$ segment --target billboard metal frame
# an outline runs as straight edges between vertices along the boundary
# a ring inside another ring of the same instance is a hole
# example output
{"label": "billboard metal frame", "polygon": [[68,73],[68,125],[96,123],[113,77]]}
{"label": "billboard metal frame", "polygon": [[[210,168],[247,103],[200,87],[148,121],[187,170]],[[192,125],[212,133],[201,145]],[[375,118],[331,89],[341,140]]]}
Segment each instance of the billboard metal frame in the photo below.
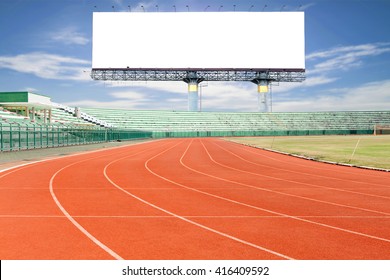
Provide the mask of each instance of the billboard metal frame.
{"label": "billboard metal frame", "polygon": [[189,77],[193,76],[204,81],[253,81],[259,78],[260,74],[266,73],[267,80],[277,82],[301,82],[305,80],[305,69],[285,69],[278,70],[272,69],[241,69],[237,70],[233,69],[176,69],[169,70],[165,69],[134,69],[130,68],[118,69],[94,68],[91,72],[91,78],[95,80],[108,81],[106,80],[115,81],[183,81]]}

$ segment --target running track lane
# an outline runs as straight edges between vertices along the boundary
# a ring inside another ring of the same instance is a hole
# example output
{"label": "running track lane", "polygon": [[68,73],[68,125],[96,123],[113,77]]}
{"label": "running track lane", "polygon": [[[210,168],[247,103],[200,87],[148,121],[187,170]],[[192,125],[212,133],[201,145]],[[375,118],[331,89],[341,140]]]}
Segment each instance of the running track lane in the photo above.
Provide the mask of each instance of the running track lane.
{"label": "running track lane", "polygon": [[248,147],[217,139],[205,139],[169,139],[66,157],[16,168],[0,173],[0,259],[7,259],[371,259],[390,259],[390,174],[379,172],[317,163]]}

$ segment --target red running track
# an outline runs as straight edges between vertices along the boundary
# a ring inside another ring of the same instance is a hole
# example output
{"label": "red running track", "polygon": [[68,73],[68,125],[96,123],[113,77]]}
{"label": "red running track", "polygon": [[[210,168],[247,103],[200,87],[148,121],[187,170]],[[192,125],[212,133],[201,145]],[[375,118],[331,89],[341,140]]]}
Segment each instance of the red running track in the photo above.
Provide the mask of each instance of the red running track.
{"label": "red running track", "polygon": [[198,139],[167,139],[111,149],[80,154],[21,166],[0,173],[0,259],[245,259],[390,259],[390,173],[323,164],[261,150],[214,138]]}

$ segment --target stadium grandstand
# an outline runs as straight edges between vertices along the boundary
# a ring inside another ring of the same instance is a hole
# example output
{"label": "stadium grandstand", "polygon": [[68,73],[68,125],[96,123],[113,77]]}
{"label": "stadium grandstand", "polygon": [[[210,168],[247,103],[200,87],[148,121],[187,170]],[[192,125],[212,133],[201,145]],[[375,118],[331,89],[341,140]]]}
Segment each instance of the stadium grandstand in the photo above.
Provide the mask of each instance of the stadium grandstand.
{"label": "stadium grandstand", "polygon": [[61,146],[133,139],[138,138],[193,137],[257,136],[315,135],[384,134],[388,133],[390,125],[390,111],[349,111],[327,112],[301,112],[297,113],[277,112],[267,113],[207,112],[163,111],[146,111],[134,110],[72,107],[52,102],[50,97],[28,92],[0,92],[0,137],[1,151],[11,151],[15,150]]}
{"label": "stadium grandstand", "polygon": [[105,121],[118,128],[149,131],[153,133],[153,137],[175,137],[220,136],[258,136],[291,135],[367,134],[372,134],[376,124],[390,124],[390,111],[355,111],[333,112],[289,113],[257,113],[199,112],[161,111],[140,111],[109,109],[92,109],[82,108],[81,110],[97,118]]}

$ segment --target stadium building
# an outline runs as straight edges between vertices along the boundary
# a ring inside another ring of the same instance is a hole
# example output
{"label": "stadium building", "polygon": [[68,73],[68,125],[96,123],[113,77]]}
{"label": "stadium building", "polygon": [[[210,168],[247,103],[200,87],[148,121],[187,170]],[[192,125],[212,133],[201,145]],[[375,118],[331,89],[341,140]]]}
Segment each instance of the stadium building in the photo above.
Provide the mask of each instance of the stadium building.
{"label": "stadium building", "polygon": [[269,113],[253,112],[204,112],[135,110],[71,107],[52,102],[50,97],[28,92],[0,92],[0,137],[1,151],[6,151],[92,143],[109,141],[128,140],[138,138],[197,137],[259,136],[318,135],[384,134],[389,132],[390,122],[390,111],[349,111],[327,112],[275,112]]}

